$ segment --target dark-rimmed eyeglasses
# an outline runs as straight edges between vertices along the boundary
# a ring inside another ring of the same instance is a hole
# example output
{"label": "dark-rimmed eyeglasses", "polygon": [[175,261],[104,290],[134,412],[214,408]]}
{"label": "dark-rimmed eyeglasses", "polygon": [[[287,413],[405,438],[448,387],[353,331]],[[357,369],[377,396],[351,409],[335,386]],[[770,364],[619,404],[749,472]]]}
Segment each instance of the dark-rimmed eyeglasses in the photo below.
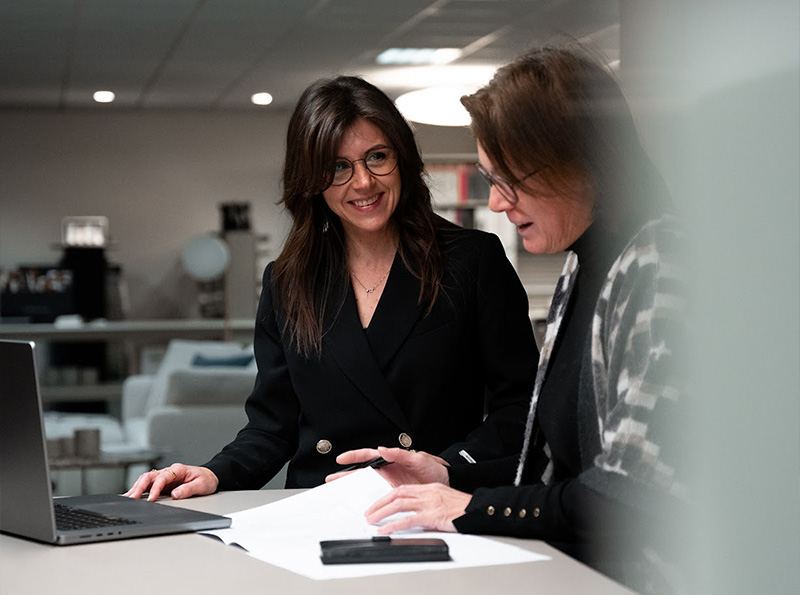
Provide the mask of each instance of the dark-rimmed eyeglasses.
{"label": "dark-rimmed eyeglasses", "polygon": [[350,181],[353,176],[355,169],[355,163],[361,161],[369,172],[376,176],[384,176],[393,172],[397,166],[397,153],[392,149],[387,147],[373,150],[367,153],[364,158],[351,161],[344,158],[337,158],[333,166],[331,186],[338,186],[343,185]]}
{"label": "dark-rimmed eyeglasses", "polygon": [[[513,184],[502,177],[490,173],[479,163],[475,163],[477,170],[489,186],[494,186],[503,197],[507,201],[512,204],[517,204],[519,199]],[[537,169],[519,179],[518,183],[538,173],[541,169]]]}

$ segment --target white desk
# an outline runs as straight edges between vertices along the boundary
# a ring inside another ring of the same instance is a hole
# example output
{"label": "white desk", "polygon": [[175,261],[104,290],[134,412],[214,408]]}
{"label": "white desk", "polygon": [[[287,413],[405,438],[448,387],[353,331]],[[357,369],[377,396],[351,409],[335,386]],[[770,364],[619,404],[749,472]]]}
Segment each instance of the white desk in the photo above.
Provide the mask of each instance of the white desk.
{"label": "white desk", "polygon": [[[378,593],[382,595],[494,595],[530,595],[534,593],[580,595],[628,595],[632,592],[539,541],[512,539],[501,540],[552,556],[552,561],[440,571],[409,573],[350,579],[315,581],[254,559],[238,548],[224,545],[210,537],[185,533],[181,535],[62,547],[46,545],[0,534],[0,594],[39,595],[44,593],[137,595],[168,592],[197,595],[233,593],[356,595],[360,593]],[[267,503],[296,492],[289,490],[264,490],[227,493],[175,503],[200,510],[226,514]]]}

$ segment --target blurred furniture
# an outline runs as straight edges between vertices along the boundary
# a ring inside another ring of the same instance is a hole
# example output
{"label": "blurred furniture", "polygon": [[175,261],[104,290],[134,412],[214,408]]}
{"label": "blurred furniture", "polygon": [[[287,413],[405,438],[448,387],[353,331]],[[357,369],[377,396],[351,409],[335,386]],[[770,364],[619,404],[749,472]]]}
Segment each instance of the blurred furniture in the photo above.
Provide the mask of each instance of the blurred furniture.
{"label": "blurred furniture", "polygon": [[[232,440],[247,421],[243,405],[253,388],[257,370],[252,345],[230,342],[176,340],[170,342],[156,374],[131,376],[124,381],[122,389],[122,428],[128,445],[159,451],[162,455],[160,463],[166,465],[175,462],[198,465],[208,461],[226,444]],[[286,465],[283,470],[264,487],[281,489],[285,484]],[[135,475],[146,469],[132,469],[131,474]]]}
{"label": "blurred furniture", "polygon": [[[125,486],[131,473],[127,473],[131,465],[87,466],[68,464],[74,455],[73,437],[76,430],[98,429],[100,433],[101,457],[110,456],[130,456],[135,451],[142,451],[141,447],[128,446],[125,441],[125,435],[119,418],[110,414],[98,413],[80,413],[53,411],[44,411],[45,434],[47,438],[54,494],[59,496],[86,493],[119,492]],[[52,452],[50,446],[54,443],[62,443],[57,453]],[[156,461],[159,457],[149,453],[150,459]]]}
{"label": "blurred furniture", "polygon": [[[115,342],[121,345],[125,360],[119,364],[121,378],[140,373],[140,354],[143,347],[157,344],[164,345],[173,338],[197,340],[221,340],[226,334],[238,341],[252,341],[254,323],[252,318],[247,319],[217,320],[156,320],[110,321],[8,324],[0,324],[0,339],[31,340],[43,345],[49,343],[94,341]],[[66,378],[66,369],[60,370],[52,366],[47,358],[48,350],[43,347],[36,350],[40,358],[38,362],[43,401],[46,407],[53,408],[59,403],[102,402],[107,405],[107,412],[120,418],[122,383],[119,379],[103,382],[87,382],[77,367],[72,369],[71,379]]]}
{"label": "blurred furniture", "polygon": [[90,471],[103,469],[122,470],[127,480],[131,466],[138,465],[148,469],[156,465],[161,456],[160,452],[144,450],[136,450],[128,452],[102,452],[98,457],[61,457],[50,460],[49,465],[51,472],[67,470],[79,470],[80,494],[90,494],[92,489],[89,478]]}
{"label": "blurred furniture", "polygon": [[[164,465],[175,462],[198,465],[206,462],[234,437],[246,422],[244,402],[252,390],[256,375],[256,366],[252,345],[220,341],[194,341],[174,339],[169,344],[155,374],[130,376],[121,385],[121,420],[105,414],[82,414],[51,412],[45,414],[47,439],[68,437],[77,429],[99,428],[101,436],[101,451],[108,456],[131,456],[143,450],[159,452],[158,465]],[[136,475],[152,467],[152,463],[137,465],[131,463],[124,483],[129,484]],[[81,490],[97,491],[94,485],[82,485]],[[282,479],[278,478],[273,485],[283,487]],[[101,491],[109,491],[107,486]]]}
{"label": "blurred furniture", "polygon": [[[41,342],[81,341],[123,341],[134,351],[140,346],[159,342],[166,342],[174,338],[197,340],[220,340],[229,329],[233,335],[233,340],[251,341],[254,327],[253,317],[234,319],[227,322],[217,319],[143,320],[110,321],[98,320],[86,323],[64,324],[48,323],[0,324],[0,339],[30,340]],[[129,374],[138,373],[138,358],[132,352],[128,358]]]}
{"label": "blurred furniture", "polygon": [[206,461],[235,436],[245,423],[244,402],[252,390],[256,375],[256,366],[252,346],[233,342],[211,341],[190,341],[177,339],[170,342],[156,374],[130,376],[122,384],[122,427],[126,444],[161,451],[164,464],[177,461],[189,464],[200,464]]}

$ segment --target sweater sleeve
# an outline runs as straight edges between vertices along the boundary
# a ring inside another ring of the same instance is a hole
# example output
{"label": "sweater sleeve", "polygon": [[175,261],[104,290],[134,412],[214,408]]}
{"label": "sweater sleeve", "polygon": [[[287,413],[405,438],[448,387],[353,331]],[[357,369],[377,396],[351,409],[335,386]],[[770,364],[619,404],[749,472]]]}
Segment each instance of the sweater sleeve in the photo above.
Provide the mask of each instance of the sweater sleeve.
{"label": "sweater sleeve", "polygon": [[677,449],[682,442],[680,432],[685,426],[680,419],[683,405],[678,360],[685,349],[682,344],[685,297],[681,268],[676,257],[681,235],[669,218],[647,225],[632,241],[613,265],[599,299],[593,322],[591,356],[593,389],[601,448],[592,465],[580,478],[585,485],[611,499],[645,510],[663,495],[681,498],[685,490],[676,469]]}

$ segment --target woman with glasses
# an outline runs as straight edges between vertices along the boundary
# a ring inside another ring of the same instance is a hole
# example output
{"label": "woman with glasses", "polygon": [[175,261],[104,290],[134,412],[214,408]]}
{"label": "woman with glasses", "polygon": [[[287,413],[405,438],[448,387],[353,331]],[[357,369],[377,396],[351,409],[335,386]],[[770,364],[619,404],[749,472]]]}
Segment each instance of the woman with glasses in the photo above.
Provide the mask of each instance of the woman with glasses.
{"label": "woman with glasses", "polygon": [[410,126],[385,94],[360,78],[342,77],[314,82],[303,94],[289,122],[283,178],[283,203],[293,222],[281,254],[266,268],[256,323],[254,347],[258,365],[257,380],[245,406],[249,421],[232,442],[201,468],[179,464],[142,474],[127,495],[139,498],[147,489],[151,500],[167,488],[175,499],[222,490],[262,488],[289,460],[286,487],[305,488],[322,484],[326,476],[341,468],[335,457],[355,447],[389,445],[435,453],[432,459],[456,466],[485,458],[484,452],[514,453],[520,449],[538,353],[533,335],[526,294],[496,235],[459,228],[434,214],[419,152]]}
{"label": "woman with glasses", "polygon": [[681,238],[664,185],[639,142],[631,114],[616,82],[607,69],[578,49],[547,48],[529,53],[499,70],[488,85],[461,101],[470,113],[478,148],[479,170],[491,186],[489,207],[505,214],[517,229],[526,250],[535,254],[567,252],[565,267],[553,297],[521,454],[485,459],[468,466],[448,466],[423,455],[389,448],[355,450],[338,458],[345,465],[380,455],[390,463],[379,470],[396,488],[367,511],[367,520],[377,523],[398,512],[413,512],[379,527],[381,534],[421,526],[443,531],[505,535],[542,539],[645,593],[671,589],[668,547],[649,529],[678,513],[685,488],[676,460],[682,422],[676,416],[682,405],[679,377],[673,366],[680,353],[683,292],[677,249]]}

